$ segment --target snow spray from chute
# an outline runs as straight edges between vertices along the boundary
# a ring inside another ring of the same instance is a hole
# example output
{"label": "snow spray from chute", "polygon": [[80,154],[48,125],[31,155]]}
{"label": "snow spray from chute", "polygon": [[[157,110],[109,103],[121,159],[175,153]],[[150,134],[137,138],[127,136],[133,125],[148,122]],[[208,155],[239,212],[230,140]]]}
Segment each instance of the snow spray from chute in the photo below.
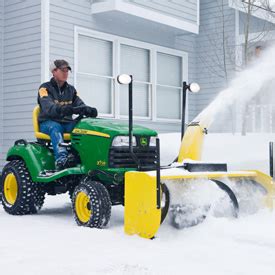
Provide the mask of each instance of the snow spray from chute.
{"label": "snow spray from chute", "polygon": [[275,44],[273,46],[265,50],[262,55],[243,71],[237,73],[237,75],[231,82],[229,87],[221,91],[217,96],[199,115],[195,117],[190,125],[196,126],[198,127],[188,127],[181,143],[180,151],[178,157],[178,162],[181,163],[187,159],[197,160],[200,161],[204,137],[202,133],[211,126],[214,121],[218,122],[222,121],[220,117],[224,115],[224,111],[229,110],[232,105],[241,106],[245,106],[257,95],[264,91],[268,86],[275,82]]}
{"label": "snow spray from chute", "polygon": [[221,91],[215,99],[192,121],[200,122],[200,124],[207,128],[209,127],[216,118],[216,116],[221,114],[223,110],[224,110],[236,103],[244,104],[248,103],[251,99],[262,91],[264,86],[271,81],[275,79],[275,45],[265,50],[260,58],[252,65],[247,68],[243,71],[239,72],[237,76],[232,81],[229,87]]}

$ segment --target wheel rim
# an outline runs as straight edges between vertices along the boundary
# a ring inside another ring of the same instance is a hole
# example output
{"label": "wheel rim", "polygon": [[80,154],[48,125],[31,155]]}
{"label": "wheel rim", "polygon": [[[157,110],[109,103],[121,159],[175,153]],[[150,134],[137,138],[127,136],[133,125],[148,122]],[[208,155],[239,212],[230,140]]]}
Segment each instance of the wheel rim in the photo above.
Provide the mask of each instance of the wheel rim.
{"label": "wheel rim", "polygon": [[76,197],[75,206],[76,214],[78,218],[82,223],[86,223],[90,220],[92,213],[92,212],[90,204],[90,199],[87,195],[87,194],[83,192],[79,192]]}
{"label": "wheel rim", "polygon": [[11,173],[7,175],[4,182],[4,194],[5,198],[10,205],[14,205],[15,202],[17,198],[18,192],[18,186],[16,178],[14,174],[12,173]]}

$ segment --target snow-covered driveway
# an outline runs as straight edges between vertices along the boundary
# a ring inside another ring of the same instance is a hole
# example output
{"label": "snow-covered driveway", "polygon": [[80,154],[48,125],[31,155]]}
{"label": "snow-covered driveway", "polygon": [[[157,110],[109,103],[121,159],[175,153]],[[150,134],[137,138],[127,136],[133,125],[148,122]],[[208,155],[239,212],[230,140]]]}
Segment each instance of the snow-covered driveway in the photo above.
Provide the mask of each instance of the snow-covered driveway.
{"label": "snow-covered driveway", "polygon": [[[101,230],[79,227],[75,224],[71,211],[69,196],[64,195],[46,198],[45,206],[39,214],[31,216],[9,216],[0,206],[0,274],[5,275],[15,274],[26,275],[37,274],[42,275],[67,274],[189,274],[217,275],[232,274],[257,274],[273,275],[275,268],[275,213],[264,210],[254,215],[235,220],[231,219],[210,217],[201,225],[184,230],[176,230],[165,223],[160,229],[156,239],[152,240],[146,240],[138,237],[125,235],[123,231],[123,207],[118,206],[113,207],[111,221],[107,229]],[[212,146],[212,158],[221,159],[226,155],[232,156],[230,144],[234,145],[237,150],[238,159],[235,164],[240,162],[245,166],[245,157],[253,161],[253,156],[240,150],[250,150],[247,141],[245,146],[236,147],[242,138],[235,137],[236,145],[233,137],[223,137],[221,142],[228,145],[224,146],[217,141],[222,139],[213,135],[206,140],[207,150],[203,157],[207,158]],[[167,136],[161,136],[162,140],[168,147],[162,149],[162,154],[168,163],[179,144],[169,136],[170,143],[164,142]],[[253,144],[256,139],[252,137],[250,146],[256,148],[255,154],[260,160],[267,158],[268,151],[261,153],[262,149],[260,144]],[[266,141],[255,138],[261,143]],[[223,146],[225,151],[220,152]],[[232,166],[234,162],[231,158]]]}

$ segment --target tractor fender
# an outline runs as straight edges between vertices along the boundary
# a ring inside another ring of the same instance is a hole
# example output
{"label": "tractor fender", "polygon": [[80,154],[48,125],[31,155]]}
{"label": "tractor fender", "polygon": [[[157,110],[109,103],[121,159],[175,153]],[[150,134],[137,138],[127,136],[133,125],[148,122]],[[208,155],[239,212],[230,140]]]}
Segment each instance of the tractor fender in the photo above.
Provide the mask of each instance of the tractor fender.
{"label": "tractor fender", "polygon": [[45,146],[41,144],[35,143],[20,142],[15,142],[15,145],[11,147],[8,151],[7,155],[6,160],[9,161],[16,159],[22,159],[25,163],[31,176],[32,181],[36,182],[39,175],[43,170],[53,170],[55,166],[54,161],[54,156],[52,152]]}

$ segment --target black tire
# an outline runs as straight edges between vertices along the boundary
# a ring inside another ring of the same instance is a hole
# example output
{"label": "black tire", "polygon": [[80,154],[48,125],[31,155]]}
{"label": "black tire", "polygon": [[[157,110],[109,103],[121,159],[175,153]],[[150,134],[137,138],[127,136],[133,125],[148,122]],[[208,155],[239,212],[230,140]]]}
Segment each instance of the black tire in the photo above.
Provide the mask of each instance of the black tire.
{"label": "black tire", "polygon": [[83,226],[98,228],[102,228],[107,225],[110,219],[111,213],[111,202],[109,194],[106,188],[100,182],[94,181],[89,178],[84,178],[81,182],[75,189],[73,194],[72,201],[72,205],[74,217],[78,225]]}
{"label": "black tire", "polygon": [[[2,204],[2,184],[0,184],[0,199],[0,204]],[[2,176],[0,173],[0,183],[2,182]]]}
{"label": "black tire", "polygon": [[[15,215],[19,215],[34,214],[42,208],[44,201],[45,193],[38,184],[33,182],[24,161],[20,160],[13,160],[6,165],[3,169],[2,174],[1,184],[2,198],[2,203],[5,211],[10,214]],[[16,188],[17,190],[11,193],[9,189],[10,185],[9,182],[12,182],[12,186]]]}
{"label": "black tire", "polygon": [[75,186],[71,186],[68,188],[68,192],[71,202],[73,198],[74,189],[75,191]]}

